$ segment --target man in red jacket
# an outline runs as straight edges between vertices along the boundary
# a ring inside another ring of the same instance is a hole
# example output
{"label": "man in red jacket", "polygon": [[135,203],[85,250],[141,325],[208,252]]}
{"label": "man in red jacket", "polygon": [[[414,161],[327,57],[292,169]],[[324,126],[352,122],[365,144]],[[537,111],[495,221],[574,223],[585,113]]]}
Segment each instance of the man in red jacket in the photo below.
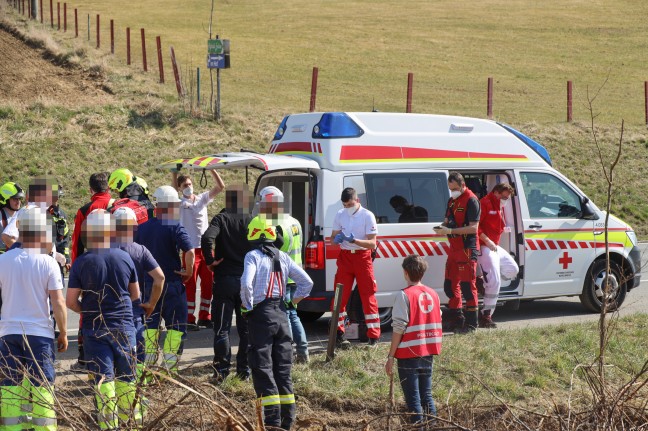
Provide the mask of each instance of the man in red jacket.
{"label": "man in red jacket", "polygon": [[[74,229],[72,237],[72,244],[70,256],[71,263],[73,264],[77,257],[84,253],[85,247],[81,237],[83,223],[86,219],[87,215],[96,209],[106,209],[114,202],[108,190],[108,173],[101,173],[96,173],[91,175],[89,181],[90,191],[92,194],[90,202],[80,208],[77,212],[74,222]],[[79,355],[77,363],[71,365],[71,370],[85,372],[86,367],[84,359],[83,340],[80,328],[78,334],[78,345]],[[79,322],[79,328],[83,325]]]}
{"label": "man in red jacket", "polygon": [[[436,233],[448,236],[450,247],[445,269],[444,292],[449,299],[448,322],[447,331],[466,332],[474,331],[478,324],[478,296],[476,284],[476,263],[479,250],[477,239],[478,226],[480,217],[480,204],[478,199],[466,185],[463,176],[457,172],[450,172],[448,178],[448,185],[451,196],[448,202],[444,224],[435,228]],[[466,301],[465,314],[462,310],[463,301],[462,294]]]}
{"label": "man in red jacket", "polygon": [[495,186],[492,191],[480,200],[481,210],[478,234],[481,252],[478,258],[478,264],[482,267],[484,286],[483,309],[479,318],[479,327],[486,328],[495,328],[496,324],[491,319],[495,309],[501,285],[501,274],[510,279],[515,278],[519,270],[517,263],[499,244],[500,238],[505,226],[502,210],[514,194],[514,189],[510,184],[500,183]]}

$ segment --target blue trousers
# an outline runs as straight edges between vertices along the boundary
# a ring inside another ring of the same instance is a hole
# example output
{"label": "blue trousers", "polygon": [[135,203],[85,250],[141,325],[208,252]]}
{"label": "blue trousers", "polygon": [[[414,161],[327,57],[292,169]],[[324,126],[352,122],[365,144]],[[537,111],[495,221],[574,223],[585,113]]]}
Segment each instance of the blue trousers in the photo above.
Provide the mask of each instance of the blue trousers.
{"label": "blue trousers", "polygon": [[84,340],[85,361],[87,361],[88,371],[94,375],[95,383],[99,382],[104,375],[107,382],[117,379],[123,382],[131,382],[135,380],[136,374],[136,351],[135,330],[131,328],[127,329],[110,330],[106,329],[95,330],[89,329],[82,329]]}
{"label": "blue trousers", "polygon": [[0,365],[1,373],[0,386],[20,386],[24,376],[28,377],[33,386],[41,386],[44,380],[53,385],[55,379],[53,339],[46,337],[17,334],[0,337]]}
{"label": "blue trousers", "polygon": [[[296,346],[297,355],[308,356],[308,342],[306,334],[296,309],[288,309],[287,312],[289,323],[289,332],[293,341]],[[287,299],[291,301],[296,290],[296,283],[289,283],[287,286]]]}
{"label": "blue trousers", "polygon": [[410,423],[415,423],[424,421],[423,414],[427,414],[436,415],[436,409],[432,395],[431,386],[432,388],[433,356],[422,357],[403,359],[398,359],[398,373],[407,406],[408,412],[413,413],[409,417]]}
{"label": "blue trousers", "polygon": [[[181,281],[174,281],[165,283],[162,294],[150,318],[146,320],[146,327],[149,329],[157,329],[160,325],[161,319],[164,319],[166,328],[182,332],[186,335],[186,327],[188,315],[186,294],[184,286]],[[149,298],[152,285],[148,282],[145,286],[145,298]]]}

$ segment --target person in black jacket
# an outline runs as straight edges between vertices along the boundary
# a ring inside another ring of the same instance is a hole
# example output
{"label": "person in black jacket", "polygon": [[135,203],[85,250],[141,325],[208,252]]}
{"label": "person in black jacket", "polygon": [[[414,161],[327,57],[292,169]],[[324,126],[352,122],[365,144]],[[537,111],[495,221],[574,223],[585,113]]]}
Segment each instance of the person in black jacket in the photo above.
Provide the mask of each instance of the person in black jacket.
{"label": "person in black jacket", "polygon": [[243,380],[249,379],[250,373],[247,356],[248,348],[248,323],[241,315],[240,280],[243,273],[245,256],[251,249],[247,237],[247,227],[252,218],[250,214],[250,196],[245,186],[235,185],[225,191],[225,208],[211,220],[210,224],[201,239],[201,247],[206,263],[214,272],[213,295],[211,310],[214,334],[214,357],[213,362],[214,374],[213,378],[219,384],[230,374],[231,348],[229,337],[233,313],[236,313],[236,325],[240,341],[236,362],[236,375]]}

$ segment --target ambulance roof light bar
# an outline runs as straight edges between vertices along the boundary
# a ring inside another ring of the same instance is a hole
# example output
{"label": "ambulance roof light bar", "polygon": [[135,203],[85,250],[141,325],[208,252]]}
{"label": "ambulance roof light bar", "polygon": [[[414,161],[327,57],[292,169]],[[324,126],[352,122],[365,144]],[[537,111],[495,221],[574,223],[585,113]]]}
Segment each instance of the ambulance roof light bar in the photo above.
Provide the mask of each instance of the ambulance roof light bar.
{"label": "ambulance roof light bar", "polygon": [[333,112],[331,113],[324,113],[318,123],[313,127],[312,138],[316,139],[353,138],[362,136],[364,132],[346,113],[340,112]]}
{"label": "ambulance roof light bar", "polygon": [[545,147],[540,144],[527,136],[509,126],[502,123],[496,123],[506,130],[514,135],[528,146],[533,150],[551,166],[552,166],[552,162],[549,154]]}

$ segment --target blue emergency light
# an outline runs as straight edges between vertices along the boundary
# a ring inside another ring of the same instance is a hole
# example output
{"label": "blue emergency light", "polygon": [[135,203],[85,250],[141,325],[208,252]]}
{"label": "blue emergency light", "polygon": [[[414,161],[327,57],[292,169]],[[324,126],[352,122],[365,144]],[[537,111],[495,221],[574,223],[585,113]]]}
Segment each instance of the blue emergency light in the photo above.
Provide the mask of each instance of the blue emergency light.
{"label": "blue emergency light", "polygon": [[545,147],[540,144],[527,136],[507,125],[500,123],[496,123],[514,135],[528,146],[533,150],[551,166],[552,166],[552,162],[549,154]]}
{"label": "blue emergency light", "polygon": [[286,130],[287,122],[289,115],[284,117],[277,130],[273,138],[273,141],[280,140],[283,136]]}
{"label": "blue emergency light", "polygon": [[333,112],[331,113],[324,113],[318,123],[313,127],[312,138],[315,139],[352,138],[363,136],[364,132],[346,113],[340,112]]}

